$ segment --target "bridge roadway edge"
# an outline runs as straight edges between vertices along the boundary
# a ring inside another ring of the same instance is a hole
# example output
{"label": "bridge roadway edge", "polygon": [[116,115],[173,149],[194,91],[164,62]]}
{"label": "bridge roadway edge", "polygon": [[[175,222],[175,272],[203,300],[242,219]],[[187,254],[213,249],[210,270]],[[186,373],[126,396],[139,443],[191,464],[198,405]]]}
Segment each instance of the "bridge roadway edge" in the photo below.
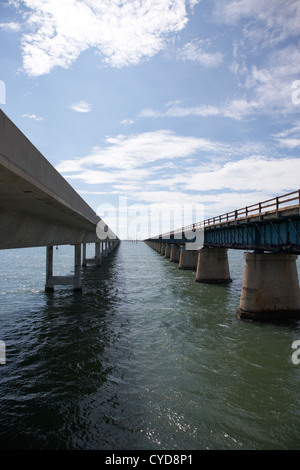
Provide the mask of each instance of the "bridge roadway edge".
{"label": "bridge roadway edge", "polygon": [[[118,246],[120,241],[116,235],[39,151],[10,119],[0,109],[0,215],[1,219],[0,242],[0,249],[10,249],[43,246],[47,247],[46,258],[46,291],[52,291],[55,285],[63,285],[72,284],[74,290],[81,290],[81,243],[85,247],[86,243],[95,243],[96,251],[96,266],[101,264],[100,260],[101,256],[106,256]],[[53,245],[74,245],[74,276],[52,276]],[[83,266],[92,260],[83,259]]]}

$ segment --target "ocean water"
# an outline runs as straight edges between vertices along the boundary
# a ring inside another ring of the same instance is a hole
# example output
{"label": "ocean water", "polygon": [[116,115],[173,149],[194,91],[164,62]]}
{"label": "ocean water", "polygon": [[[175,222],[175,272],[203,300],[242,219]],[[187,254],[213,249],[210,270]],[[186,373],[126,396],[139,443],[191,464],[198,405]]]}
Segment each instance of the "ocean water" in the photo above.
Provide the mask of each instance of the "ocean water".
{"label": "ocean water", "polygon": [[[272,324],[238,320],[235,313],[239,303],[244,266],[243,253],[239,251],[228,251],[232,282],[227,285],[197,284],[193,271],[183,271],[143,243],[122,242],[116,251],[104,260],[101,267],[89,266],[82,268],[83,291],[74,293],[68,286],[56,287],[54,293],[45,293],[45,248],[0,251],[0,339],[6,346],[6,364],[0,365],[0,449],[153,450],[300,449],[300,366],[292,361],[292,343],[300,338],[300,321]],[[73,268],[73,248],[61,246],[54,253],[54,274],[69,274]]]}

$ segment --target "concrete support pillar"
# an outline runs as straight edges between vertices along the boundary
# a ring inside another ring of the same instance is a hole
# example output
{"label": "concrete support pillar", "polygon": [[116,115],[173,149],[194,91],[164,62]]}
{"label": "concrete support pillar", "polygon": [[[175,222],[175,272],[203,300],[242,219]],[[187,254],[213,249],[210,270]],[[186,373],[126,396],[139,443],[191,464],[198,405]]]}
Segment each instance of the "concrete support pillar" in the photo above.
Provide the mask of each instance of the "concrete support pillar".
{"label": "concrete support pillar", "polygon": [[244,253],[245,265],[240,303],[240,307],[237,311],[237,315],[239,319],[270,320],[300,318],[300,296],[299,283],[296,263],[297,255],[292,254],[270,253]]}
{"label": "concrete support pillar", "polygon": [[169,243],[166,244],[165,252],[165,256],[166,258],[170,258],[171,246],[171,244]]}
{"label": "concrete support pillar", "polygon": [[86,258],[86,245],[84,242],[82,250],[83,253],[82,258],[82,266],[84,267],[88,264],[95,264],[96,266],[100,266],[101,264],[101,257],[100,244],[100,240],[99,242],[95,242],[95,257],[93,258]]}
{"label": "concrete support pillar", "polygon": [[180,253],[180,245],[174,244],[172,244],[171,247],[170,258],[170,262],[172,262],[179,263]]}
{"label": "concrete support pillar", "polygon": [[83,243],[82,250],[82,266],[85,267],[86,265],[86,243]]}
{"label": "concrete support pillar", "polygon": [[187,250],[185,249],[185,245],[181,246],[181,247],[179,263],[179,269],[194,270],[196,270],[197,266],[198,256],[198,250]]}
{"label": "concrete support pillar", "polygon": [[196,273],[196,282],[205,283],[216,283],[231,282],[228,259],[227,252],[227,248],[214,248],[202,247],[198,252],[198,257]]}
{"label": "concrete support pillar", "polygon": [[100,240],[99,242],[95,242],[95,253],[96,265],[98,268],[101,264],[101,259],[100,244]]}
{"label": "concrete support pillar", "polygon": [[73,290],[76,291],[82,290],[81,279],[81,244],[76,244],[74,247],[75,252],[74,255],[75,260],[74,267],[73,287]]}
{"label": "concrete support pillar", "polygon": [[82,290],[81,281],[81,244],[76,244],[74,250],[74,275],[68,276],[53,276],[53,246],[47,246],[46,255],[46,278],[45,291],[49,292],[54,290],[54,285],[72,285],[74,291]]}
{"label": "concrete support pillar", "polygon": [[104,244],[104,257],[107,257],[107,241],[105,241]]}
{"label": "concrete support pillar", "polygon": [[161,249],[160,253],[163,257],[165,254],[165,248],[166,244],[164,243],[161,244]]}
{"label": "concrete support pillar", "polygon": [[45,291],[49,292],[54,290],[54,286],[53,286],[51,281],[53,276],[53,246],[47,246],[46,251],[46,278]]}

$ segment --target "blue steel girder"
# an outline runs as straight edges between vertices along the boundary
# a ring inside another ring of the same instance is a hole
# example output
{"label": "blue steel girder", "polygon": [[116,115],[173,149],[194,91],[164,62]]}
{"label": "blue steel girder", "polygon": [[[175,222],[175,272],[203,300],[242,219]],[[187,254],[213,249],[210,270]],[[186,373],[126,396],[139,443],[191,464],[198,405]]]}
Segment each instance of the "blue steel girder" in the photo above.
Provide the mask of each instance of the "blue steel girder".
{"label": "blue steel girder", "polygon": [[217,225],[205,228],[204,235],[204,246],[223,247],[238,249],[250,249],[277,252],[300,253],[300,216],[298,217],[286,217],[270,220],[237,222]]}

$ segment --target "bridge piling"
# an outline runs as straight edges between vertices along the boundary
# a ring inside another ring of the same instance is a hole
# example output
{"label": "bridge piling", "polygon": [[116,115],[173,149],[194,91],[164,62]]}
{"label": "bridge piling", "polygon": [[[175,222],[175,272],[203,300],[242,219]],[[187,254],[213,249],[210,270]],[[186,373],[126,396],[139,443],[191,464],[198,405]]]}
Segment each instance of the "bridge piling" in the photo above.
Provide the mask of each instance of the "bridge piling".
{"label": "bridge piling", "polygon": [[74,247],[74,275],[68,276],[53,276],[53,246],[47,246],[46,251],[46,277],[45,292],[54,292],[54,285],[72,285],[74,291],[82,291],[81,278],[81,244],[75,244]]}
{"label": "bridge piling", "polygon": [[300,293],[298,276],[296,264],[297,254],[268,253],[254,253],[244,253],[245,265],[242,289],[239,308],[237,310],[237,315],[239,319],[265,320],[283,320],[296,318],[300,318]]}
{"label": "bridge piling", "polygon": [[179,263],[180,253],[180,245],[178,245],[174,243],[175,244],[171,244],[170,261],[171,262]]}
{"label": "bridge piling", "polygon": [[82,259],[82,266],[84,267],[88,264],[94,264],[99,267],[101,264],[101,258],[100,243],[102,242],[98,241],[100,242],[95,242],[95,257],[93,258],[86,258],[86,243],[83,243],[82,253],[83,251]]}
{"label": "bridge piling", "polygon": [[199,250],[198,255],[197,267],[196,272],[196,276],[195,281],[201,283],[218,283],[231,282],[228,259],[227,252],[227,248],[218,248],[204,247]]}
{"label": "bridge piling", "polygon": [[186,250],[186,249],[185,245],[182,245],[181,248],[180,252],[179,265],[179,269],[194,270],[196,270],[197,266],[198,256],[198,250]]}
{"label": "bridge piling", "polygon": [[171,247],[170,243],[168,243],[166,244],[165,253],[165,258],[170,258],[171,248]]}

